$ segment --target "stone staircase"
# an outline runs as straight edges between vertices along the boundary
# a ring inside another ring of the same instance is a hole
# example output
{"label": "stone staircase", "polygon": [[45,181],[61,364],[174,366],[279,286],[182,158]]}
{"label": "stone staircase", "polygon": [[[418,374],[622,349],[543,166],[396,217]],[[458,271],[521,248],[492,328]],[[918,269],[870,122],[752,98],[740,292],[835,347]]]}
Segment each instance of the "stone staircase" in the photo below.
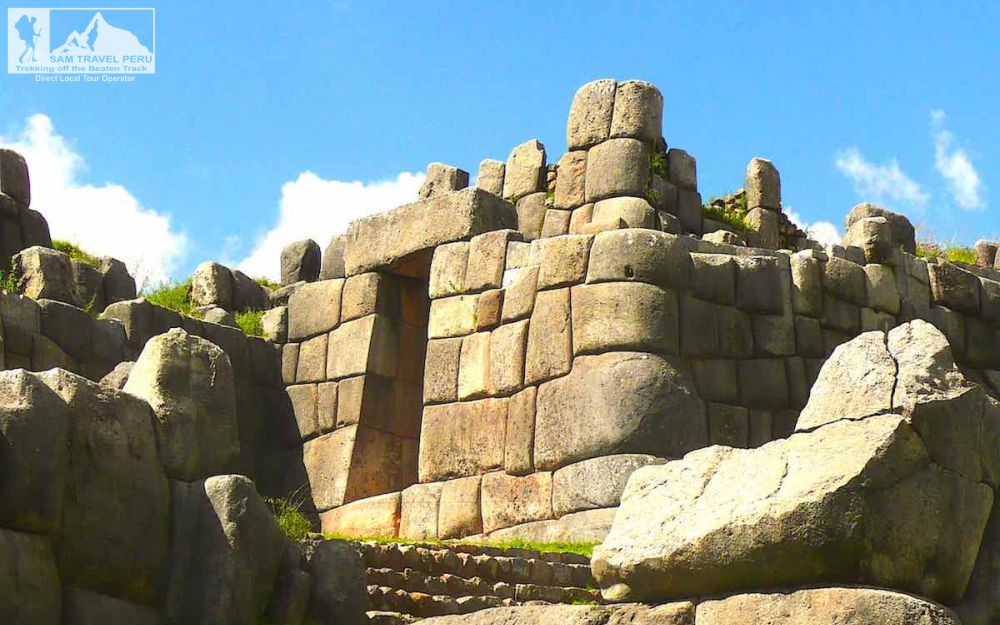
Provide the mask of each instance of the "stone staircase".
{"label": "stone staircase", "polygon": [[366,577],[370,611],[369,618],[373,625],[395,625],[426,617],[469,613],[488,608],[536,603],[597,603],[600,599],[587,557],[568,553],[545,553],[532,550],[456,544],[381,544],[366,542],[360,545],[367,569]]}

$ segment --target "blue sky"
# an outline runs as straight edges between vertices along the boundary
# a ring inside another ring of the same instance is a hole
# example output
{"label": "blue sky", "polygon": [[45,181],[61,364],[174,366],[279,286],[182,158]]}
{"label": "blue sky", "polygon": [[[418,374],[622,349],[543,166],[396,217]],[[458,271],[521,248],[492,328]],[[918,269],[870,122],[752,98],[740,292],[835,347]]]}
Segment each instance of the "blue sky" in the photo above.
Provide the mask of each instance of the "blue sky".
{"label": "blue sky", "polygon": [[330,1],[307,2],[164,2],[156,5],[157,73],[130,84],[37,83],[28,76],[0,74],[0,141],[33,154],[35,206],[49,217],[55,235],[75,239],[99,253],[133,254],[149,276],[183,278],[203,259],[220,259],[258,273],[276,273],[279,244],[309,235],[323,244],[352,217],[397,205],[413,197],[426,163],[441,160],[475,172],[481,158],[505,158],[512,147],[532,137],[542,140],[553,163],[565,149],[565,120],[572,94],[583,83],[600,77],[641,78],[656,84],[664,94],[664,133],[668,144],[686,149],[698,158],[699,187],[705,198],[738,188],[750,157],[770,157],[782,173],[785,205],[805,223],[831,222],[840,228],[846,211],[864,198],[903,211],[929,235],[966,242],[999,235],[991,191],[999,187],[1000,125],[997,121],[1000,5],[993,3],[891,2],[791,3],[557,2],[453,3]]}

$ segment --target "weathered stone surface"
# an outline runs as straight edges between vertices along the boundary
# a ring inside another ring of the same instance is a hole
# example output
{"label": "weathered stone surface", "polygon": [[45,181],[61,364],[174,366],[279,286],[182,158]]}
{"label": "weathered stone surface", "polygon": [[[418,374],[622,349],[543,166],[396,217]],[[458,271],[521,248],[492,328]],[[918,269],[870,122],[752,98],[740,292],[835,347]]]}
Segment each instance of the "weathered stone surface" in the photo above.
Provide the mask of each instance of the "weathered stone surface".
{"label": "weathered stone surface", "polygon": [[218,263],[208,261],[201,264],[196,268],[191,278],[191,290],[190,295],[192,302],[199,306],[217,306],[230,311],[234,309],[234,280],[232,272],[226,267]]}
{"label": "weathered stone surface", "polygon": [[516,230],[500,230],[475,236],[471,240],[469,244],[468,261],[465,273],[464,291],[480,291],[486,289],[495,289],[501,286],[504,271],[507,245],[510,240],[520,240],[521,236]]}
{"label": "weathered stone surface", "polygon": [[488,359],[489,380],[488,387],[489,394],[493,396],[502,396],[512,394],[521,388],[524,382],[525,356],[528,331],[528,320],[503,325],[492,332],[489,336]]}
{"label": "weathered stone surface", "polygon": [[737,265],[737,304],[739,308],[755,312],[770,313],[782,313],[784,309],[784,290],[781,283],[787,279],[781,270],[778,258],[765,256],[748,256],[734,258]]}
{"label": "weathered stone surface", "polygon": [[285,389],[288,396],[297,428],[298,436],[300,440],[311,438],[319,433],[319,427],[317,413],[317,400],[318,390],[316,384],[301,384],[289,386]]}
{"label": "weathered stone surface", "polygon": [[590,82],[579,88],[575,94],[570,109],[567,124],[567,145],[570,150],[585,149],[609,138],[615,101],[616,81],[609,79],[603,79]]}
{"label": "weathered stone surface", "polygon": [[863,203],[857,205],[850,211],[845,220],[846,229],[850,230],[854,223],[862,219],[873,217],[884,217],[888,222],[894,244],[913,255],[916,249],[915,230],[909,220],[904,216],[881,207],[868,203]]}
{"label": "weathered stone surface", "polygon": [[68,411],[65,402],[34,375],[21,369],[0,372],[0,440],[3,451],[0,455],[0,526],[38,533],[49,533],[58,529],[62,514],[64,490],[67,476]]}
{"label": "weathered stone surface", "polygon": [[646,199],[634,197],[614,197],[595,202],[593,210],[592,219],[593,223],[614,221],[619,219],[625,223],[627,228],[638,228],[653,229],[656,221],[656,212]]}
{"label": "weathered stone surface", "polygon": [[48,538],[35,534],[18,532],[7,529],[0,529],[0,622],[21,625],[55,625],[61,623],[61,602],[60,581]]}
{"label": "weathered stone surface", "polygon": [[333,236],[322,254],[321,267],[319,275],[319,280],[328,280],[346,277],[344,258],[346,243],[346,236],[342,234],[338,234]]}
{"label": "weathered stone surface", "polygon": [[572,288],[573,314],[573,346],[575,354],[588,354],[616,350],[623,351],[650,351],[660,353],[678,353],[679,314],[675,293],[649,284],[625,282],[582,285]]}
{"label": "weathered stone surface", "polygon": [[498,196],[502,196],[505,167],[505,163],[494,159],[484,159],[480,163],[476,181],[476,186],[488,192]]}
{"label": "weathered stone surface", "polygon": [[457,167],[437,162],[428,163],[425,179],[418,192],[418,198],[425,199],[437,195],[459,190],[469,186],[469,173]]}
{"label": "weathered stone surface", "polygon": [[464,292],[465,279],[469,254],[469,242],[462,241],[439,246],[434,250],[429,279],[429,296],[434,299],[455,295]]}
{"label": "weathered stone surface", "polygon": [[404,538],[415,539],[438,539],[438,520],[443,482],[433,482],[426,484],[415,484],[402,491],[399,536]]}
{"label": "weathered stone surface", "polygon": [[129,273],[127,268],[123,262],[115,258],[103,257],[100,261],[98,268],[103,276],[102,284],[104,293],[105,304],[134,299],[137,293],[135,280]]}
{"label": "weathered stone surface", "polygon": [[[538,392],[535,426],[534,464],[537,470],[553,470],[580,460],[615,453],[649,453],[676,458],[707,443],[706,418],[703,403],[698,399],[689,373],[663,357],[640,353],[612,352],[596,356],[578,356],[569,375],[541,385]],[[586,420],[581,427],[581,416]]]}
{"label": "weathered stone surface", "polygon": [[547,192],[538,192],[529,194],[517,200],[515,209],[517,220],[517,230],[521,232],[525,239],[532,240],[542,237],[545,225],[545,218],[548,213],[549,208]]}
{"label": "weathered stone surface", "polygon": [[462,338],[449,338],[447,339],[431,339],[427,344],[423,393],[425,403],[434,403],[451,402],[457,400],[457,386]]}
{"label": "weathered stone surface", "polygon": [[560,517],[573,512],[597,508],[608,508],[618,506],[629,477],[637,468],[650,464],[661,464],[664,460],[651,455],[635,454],[621,454],[594,458],[571,464],[555,471],[552,478],[552,505],[554,516]]}
{"label": "weathered stone surface", "polygon": [[976,275],[946,260],[941,260],[928,266],[931,290],[934,303],[942,305],[959,312],[978,317],[980,309],[980,281]]}
{"label": "weathered stone surface", "polygon": [[867,217],[853,222],[842,239],[842,244],[846,247],[852,246],[861,248],[868,263],[882,263],[891,258],[894,250],[897,246],[887,219],[883,217]]}
{"label": "weathered stone surface", "polygon": [[584,205],[586,200],[585,191],[587,152],[582,150],[568,152],[560,158],[558,166],[558,177],[553,200],[555,208],[569,210]]}
{"label": "weathered stone surface", "polygon": [[477,303],[475,329],[479,331],[489,330],[497,327],[501,323],[504,294],[504,289],[491,289],[480,294]]}
{"label": "weathered stone surface", "polygon": [[287,306],[279,306],[265,311],[262,317],[263,336],[270,341],[280,344],[288,340],[288,310]]}
{"label": "weathered stone surface", "polygon": [[528,332],[525,372],[525,384],[532,384],[564,374],[569,371],[572,363],[572,338],[570,288],[551,290],[537,293]]}
{"label": "weathered stone surface", "polygon": [[777,211],[761,207],[757,207],[749,210],[746,216],[746,221],[748,225],[747,240],[748,244],[754,247],[769,249],[777,249],[781,247],[779,217]]}
{"label": "weathered stone surface", "polygon": [[830,257],[824,266],[822,277],[824,292],[839,299],[858,306],[866,306],[866,276],[862,266],[844,258]]}
{"label": "weathered stone surface", "polygon": [[330,433],[308,441],[303,445],[301,459],[305,474],[303,483],[288,484],[291,491],[308,486],[313,502],[317,510],[322,511],[342,504],[347,490],[351,459],[355,444],[357,425],[337,428]]}
{"label": "weathered stone surface", "polygon": [[639,140],[627,138],[619,138],[606,141],[592,148],[588,153],[585,188],[586,202],[593,202],[612,197],[623,196],[644,197],[649,177],[649,146]]}
{"label": "weathered stone surface", "polygon": [[63,622],[67,625],[160,625],[160,614],[156,609],[126,601],[73,586],[66,586],[63,590]]}
{"label": "weathered stone surface", "polygon": [[0,192],[14,199],[21,207],[26,208],[30,205],[30,179],[27,165],[23,156],[11,149],[0,149]]}
{"label": "weathered stone surface", "polygon": [[310,238],[292,243],[283,248],[280,258],[280,279],[282,285],[289,285],[299,281],[312,282],[318,279],[322,263],[322,253],[317,243]]}
{"label": "weathered stone surface", "polygon": [[736,286],[735,277],[735,264],[732,256],[725,254],[709,254],[691,253],[692,270],[691,285],[694,294],[697,298],[722,304],[733,305],[735,301]]}
{"label": "weathered stone surface", "polygon": [[134,365],[134,361],[124,361],[115,366],[115,368],[100,380],[100,384],[109,388],[116,390],[122,390]]}
{"label": "weathered stone surface", "polygon": [[697,189],[697,170],[696,161],[694,157],[684,150],[672,148],[668,150],[666,154],[667,168],[667,175],[671,183],[678,186],[690,189]]}
{"label": "weathered stone surface", "polygon": [[529,387],[511,397],[508,407],[508,412],[504,459],[504,468],[507,473],[513,475],[527,475],[534,471],[533,457],[536,395],[538,390],[534,387]]}
{"label": "weathered stone surface", "polygon": [[617,508],[603,508],[572,513],[555,520],[537,521],[497,530],[488,535],[490,540],[502,541],[521,540],[546,543],[561,542],[591,542],[598,543],[604,540],[610,530]]}
{"label": "weathered stone surface", "polygon": [[481,476],[476,475],[444,482],[441,490],[439,511],[437,524],[438,530],[438,537],[442,539],[457,538],[478,534],[482,532],[482,520],[480,502]]}
{"label": "weathered stone surface", "polygon": [[419,470],[421,483],[478,474],[503,467],[504,458],[504,443],[507,413],[507,399],[486,399],[477,401],[424,407],[419,449]]}
{"label": "weathered stone surface", "polygon": [[362,556],[355,543],[331,540],[315,543],[309,555],[309,565],[308,570],[313,580],[307,611],[306,622],[321,625],[362,625],[366,622],[367,596],[364,583],[365,566]]}
{"label": "weathered stone surface", "polygon": [[470,188],[433,197],[352,222],[348,230],[345,257],[346,274],[351,275],[383,268],[392,268],[406,257],[421,252],[426,252],[442,244],[467,239],[484,232],[506,228],[517,228],[516,216],[510,204],[494,195],[477,188]]}
{"label": "weathered stone surface", "polygon": [[273,515],[248,478],[237,475],[219,475],[201,482],[171,482],[172,515],[171,568],[162,613],[163,625],[186,625],[192,623],[225,625],[257,622],[265,609],[284,554],[285,538]]}
{"label": "weathered stone surface", "polygon": [[41,323],[41,332],[48,338],[55,342],[62,350],[76,359],[81,360],[90,356],[92,322],[88,313],[77,307],[58,301],[43,299],[38,301]]}
{"label": "weathered stone surface", "polygon": [[894,315],[899,313],[900,307],[900,297],[893,269],[887,265],[877,264],[869,264],[864,267],[866,278],[866,297],[868,305],[873,309]]}
{"label": "weathered stone surface", "polygon": [[458,380],[458,396],[459,400],[477,399],[486,396],[489,387],[490,332],[481,332],[464,337],[462,344]]}
{"label": "weathered stone surface", "polygon": [[288,330],[288,340],[296,341],[332,330],[340,323],[340,317],[344,280],[338,279],[305,284],[293,292],[289,299],[288,308],[289,325]]}
{"label": "weathered stone surface", "polygon": [[858,421],[840,421],[750,450],[713,447],[691,453],[682,460],[638,470],[630,480],[608,539],[595,550],[592,567],[606,598],[614,600],[648,600],[769,587],[835,582],[862,583],[910,591],[946,602],[958,600],[965,589],[992,500],[990,488],[933,465],[919,436],[899,415],[881,415]]}
{"label": "weathered stone surface", "polygon": [[591,250],[587,279],[588,283],[616,281],[633,281],[654,284],[667,289],[689,289],[691,277],[691,265],[690,252],[695,251],[697,243],[694,239],[648,230],[629,229],[610,232],[603,232],[596,235]]}
{"label": "weathered stone surface", "polygon": [[478,295],[461,295],[442,299],[436,299],[431,302],[429,317],[428,337],[432,339],[462,336],[474,332],[476,328],[476,314],[478,307]]}
{"label": "weathered stone surface", "polygon": [[504,175],[503,198],[516,202],[520,198],[532,193],[545,191],[546,154],[544,146],[536,139],[532,139],[515,147],[510,154],[506,163]]}
{"label": "weathered stone surface", "polygon": [[734,625],[738,623],[767,623],[771,625],[867,625],[877,623],[881,625],[961,625],[962,621],[949,609],[915,596],[874,588],[835,588],[801,589],[795,592],[766,594],[756,593],[734,595],[725,599],[704,601],[697,606],[695,621],[699,625]]}
{"label": "weathered stone surface", "polygon": [[781,188],[780,175],[770,160],[754,157],[747,166],[745,181],[748,208],[762,207],[780,211],[781,207]]}
{"label": "weathered stone surface", "polygon": [[66,371],[52,370],[38,376],[68,405],[68,449],[66,481],[58,543],[54,545],[62,580],[89,589],[153,606],[159,594],[166,564],[169,528],[169,489],[157,448],[158,438],[153,426],[153,414],[146,403],[126,393],[114,391]]}
{"label": "weathered stone surface", "polygon": [[493,608],[460,615],[438,617],[426,620],[428,625],[625,625],[631,623],[638,625],[694,625],[694,607],[689,602],[652,607],[641,605],[612,606],[543,604]]}
{"label": "weathered stone surface", "polygon": [[76,299],[84,308],[97,312],[101,311],[106,307],[102,285],[102,276],[97,267],[87,262],[75,259],[71,259]]}
{"label": "weathered stone surface", "polygon": [[539,267],[526,267],[515,270],[517,275],[512,276],[511,281],[505,288],[501,317],[502,322],[512,321],[529,317],[533,311],[539,271]]}
{"label": "weathered stone surface", "polygon": [[663,98],[658,89],[649,83],[637,80],[629,80],[616,84],[613,114],[610,130],[610,137],[629,137],[642,140],[647,143],[654,143],[660,140],[662,133]]}
{"label": "weathered stone surface", "polygon": [[549,239],[545,239],[532,243],[533,251],[537,250],[541,265],[538,275],[537,287],[539,290],[582,282],[586,276],[589,254],[593,238],[589,235],[569,235]]}
{"label": "weathered stone surface", "polygon": [[544,216],[541,233],[541,238],[557,237],[563,235],[568,234],[571,217],[571,211],[554,209],[547,209]]}
{"label": "weathered stone surface", "polygon": [[194,480],[219,473],[231,465],[239,451],[238,431],[232,367],[228,355],[218,347],[204,339],[191,335],[179,328],[175,328],[150,340],[143,349],[124,388],[125,392],[145,400],[154,410],[162,463],[168,476],[175,479]]}
{"label": "weathered stone surface", "polygon": [[528,522],[548,519],[552,518],[552,474],[548,472],[538,472],[522,477],[508,475],[502,472],[486,473],[482,479],[482,504],[483,530],[487,532]]}
{"label": "weathered stone surface", "polygon": [[[330,333],[327,354],[326,375],[328,379],[337,379],[367,373],[371,373],[391,377],[395,374],[399,355],[399,339],[396,328],[388,318],[378,313],[344,323]],[[303,353],[306,343],[303,344],[298,368],[302,369]]]}
{"label": "weathered stone surface", "polygon": [[395,492],[366,498],[351,502],[320,514],[321,529],[324,534],[331,534],[339,536],[376,537],[398,537],[401,511],[401,493]]}
{"label": "weathered stone surface", "polygon": [[76,306],[80,305],[76,297],[72,265],[68,255],[46,247],[34,246],[23,250],[13,258],[14,269],[18,277],[18,290],[32,299],[49,299],[67,303]]}
{"label": "weathered stone surface", "polygon": [[13,351],[24,354],[29,354],[31,350],[32,337],[40,331],[40,309],[35,300],[29,297],[18,294],[0,293],[0,321],[2,321],[5,348],[9,351]]}
{"label": "weathered stone surface", "polygon": [[269,299],[269,291],[255,280],[239,270],[233,270],[233,311],[262,311],[268,307]]}
{"label": "weathered stone surface", "polygon": [[232,327],[236,327],[235,317],[232,313],[218,306],[210,305],[212,306],[202,306],[197,308],[195,312],[200,313],[201,321]]}

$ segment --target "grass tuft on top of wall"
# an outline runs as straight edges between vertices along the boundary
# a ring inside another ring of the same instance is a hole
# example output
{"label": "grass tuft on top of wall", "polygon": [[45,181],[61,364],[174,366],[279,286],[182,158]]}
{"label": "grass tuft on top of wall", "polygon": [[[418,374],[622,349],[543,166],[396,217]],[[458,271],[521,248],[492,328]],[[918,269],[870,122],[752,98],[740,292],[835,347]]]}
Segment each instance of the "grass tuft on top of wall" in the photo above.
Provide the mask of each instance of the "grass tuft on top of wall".
{"label": "grass tuft on top of wall", "polygon": [[916,252],[916,256],[929,259],[939,258],[953,262],[959,262],[973,265],[976,261],[976,254],[973,248],[950,244],[942,244],[930,241],[917,243]]}
{"label": "grass tuft on top of wall", "polygon": [[252,310],[235,313],[234,317],[237,325],[246,335],[251,336],[263,337],[263,327],[262,323],[263,311]]}
{"label": "grass tuft on top of wall", "polygon": [[600,543],[594,542],[536,542],[517,539],[506,541],[476,540],[451,539],[447,540],[433,539],[413,539],[379,536],[352,536],[325,532],[322,536],[326,539],[360,542],[373,542],[379,544],[423,545],[427,544],[440,545],[445,548],[449,545],[470,545],[503,549],[516,549],[531,550],[546,553],[571,553],[591,558],[594,548]]}
{"label": "grass tuft on top of wall", "polygon": [[67,254],[70,258],[90,265],[96,267],[101,263],[99,258],[80,248],[77,244],[63,240],[52,240],[53,249]]}
{"label": "grass tuft on top of wall", "polygon": [[187,316],[196,317],[195,306],[190,297],[191,279],[181,282],[165,282],[149,289],[144,289],[140,295],[151,303]]}

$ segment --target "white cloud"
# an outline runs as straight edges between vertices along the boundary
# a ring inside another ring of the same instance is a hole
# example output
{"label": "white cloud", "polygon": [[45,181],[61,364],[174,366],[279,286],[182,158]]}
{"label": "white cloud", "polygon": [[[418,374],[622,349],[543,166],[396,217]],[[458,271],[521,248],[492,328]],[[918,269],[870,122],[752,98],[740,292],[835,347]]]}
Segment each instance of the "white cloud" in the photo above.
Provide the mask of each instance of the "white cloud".
{"label": "white cloud", "polygon": [[854,191],[865,200],[879,202],[886,202],[902,204],[919,209],[926,207],[930,195],[922,189],[921,185],[909,177],[900,167],[896,159],[892,159],[886,164],[878,164],[868,161],[857,148],[850,148],[835,154],[835,167],[851,181]]}
{"label": "white cloud", "polygon": [[954,135],[944,127],[947,117],[943,110],[933,110],[931,114],[931,125],[935,148],[935,168],[945,179],[954,200],[962,208],[971,210],[983,208],[985,204],[982,195],[982,180],[964,149],[956,147]]}
{"label": "white cloud", "polygon": [[425,177],[423,173],[400,172],[394,179],[372,182],[326,180],[306,170],[295,179],[282,185],[277,225],[258,238],[252,251],[237,266],[249,275],[278,279],[280,254],[283,247],[292,242],[308,238],[315,240],[324,250],[333,235],[346,232],[348,224],[355,219],[394,208],[416,200],[418,191]]}
{"label": "white cloud", "polygon": [[36,114],[27,118],[23,127],[10,137],[0,136],[0,144],[21,153],[28,162],[32,194],[31,206],[46,216],[53,238],[74,242],[93,254],[113,256],[125,262],[135,277],[138,285],[156,283],[167,279],[186,250],[187,240],[185,233],[174,230],[169,216],[146,207],[126,188],[118,184],[108,183],[98,186],[82,181],[86,166],[84,158],[54,127],[52,120],[45,114]]}
{"label": "white cloud", "polygon": [[810,238],[824,245],[837,244],[841,243],[841,236],[838,229],[833,223],[826,221],[820,221],[808,223],[792,208],[785,206],[783,209],[790,221],[803,230],[807,231]]}

